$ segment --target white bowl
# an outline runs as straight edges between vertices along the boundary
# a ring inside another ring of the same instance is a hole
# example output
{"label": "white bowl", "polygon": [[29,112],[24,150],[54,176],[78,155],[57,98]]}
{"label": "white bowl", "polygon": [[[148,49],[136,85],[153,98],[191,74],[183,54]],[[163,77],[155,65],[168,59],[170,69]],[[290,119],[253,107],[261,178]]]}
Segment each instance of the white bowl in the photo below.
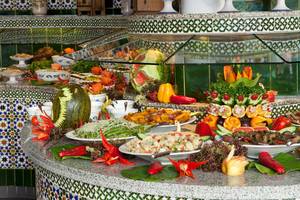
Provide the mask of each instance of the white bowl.
{"label": "white bowl", "polygon": [[298,144],[289,145],[291,146],[285,145],[246,145],[242,145],[248,149],[247,157],[252,158],[253,158],[257,159],[260,152],[268,152],[272,157],[275,156],[280,153],[286,153],[292,151],[298,147],[300,147],[300,143],[296,143]]}
{"label": "white bowl", "polygon": [[101,111],[101,107],[103,104],[103,102],[93,101],[91,101],[91,110],[90,119],[93,121],[97,121],[98,119],[99,114]]}
{"label": "white bowl", "polygon": [[52,59],[54,63],[58,63],[59,64],[63,67],[65,67],[75,64],[75,61],[69,58],[67,58],[63,56],[54,55],[53,57],[52,55]]}
{"label": "white bowl", "polygon": [[69,80],[70,78],[70,73],[66,71],[62,70],[43,69],[41,70],[37,70],[36,72],[38,80],[47,81],[51,82],[54,81],[59,81],[59,79],[64,80]]}
{"label": "white bowl", "polygon": [[107,111],[110,113],[111,117],[116,118],[122,118],[126,115],[130,113],[133,113],[138,112],[138,109],[130,108],[125,109],[127,110],[123,109],[119,109],[114,107],[110,105],[110,106],[107,107]]}
{"label": "white bowl", "polygon": [[129,109],[133,108],[134,102],[133,100],[116,100],[112,101],[113,108],[114,106],[116,109],[120,109],[125,111],[125,103],[127,103],[127,109]]}
{"label": "white bowl", "polygon": [[103,102],[104,103],[106,99],[106,94],[104,93],[95,95],[89,94],[89,95],[91,102]]}
{"label": "white bowl", "polygon": [[120,152],[125,153],[123,154],[133,155],[141,158],[150,162],[157,161],[161,162],[161,164],[166,165],[170,164],[170,162],[168,158],[170,158],[174,160],[181,160],[186,159],[192,154],[197,153],[201,150],[196,150],[185,152],[172,152],[168,155],[157,158],[153,158],[151,153],[138,153],[130,152],[127,148],[126,143],[119,147]]}

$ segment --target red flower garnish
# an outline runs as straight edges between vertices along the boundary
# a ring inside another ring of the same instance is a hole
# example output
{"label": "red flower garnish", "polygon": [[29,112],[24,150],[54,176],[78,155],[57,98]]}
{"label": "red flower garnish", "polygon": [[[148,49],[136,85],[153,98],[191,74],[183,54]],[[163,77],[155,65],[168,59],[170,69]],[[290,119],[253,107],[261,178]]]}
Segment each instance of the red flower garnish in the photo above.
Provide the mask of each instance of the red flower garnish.
{"label": "red flower garnish", "polygon": [[103,133],[101,129],[100,132],[100,133],[102,140],[103,147],[104,147],[106,151],[103,156],[93,161],[95,163],[104,163],[109,166],[119,162],[122,164],[127,165],[134,165],[135,163],[129,161],[122,156],[118,148],[108,142]]}
{"label": "red flower garnish", "polygon": [[202,165],[206,164],[209,161],[193,162],[192,162],[188,160],[182,160],[176,161],[169,158],[168,158],[172,164],[179,173],[179,177],[183,176],[187,176],[193,178],[194,178],[194,176],[192,172],[195,169],[201,166]]}
{"label": "red flower garnish", "polygon": [[41,110],[44,115],[40,115],[40,117],[41,121],[38,120],[37,116],[33,116],[32,119],[32,133],[37,136],[31,140],[35,141],[45,141],[49,139],[52,129],[56,127],[55,126],[50,116],[46,114],[46,112],[42,110]]}

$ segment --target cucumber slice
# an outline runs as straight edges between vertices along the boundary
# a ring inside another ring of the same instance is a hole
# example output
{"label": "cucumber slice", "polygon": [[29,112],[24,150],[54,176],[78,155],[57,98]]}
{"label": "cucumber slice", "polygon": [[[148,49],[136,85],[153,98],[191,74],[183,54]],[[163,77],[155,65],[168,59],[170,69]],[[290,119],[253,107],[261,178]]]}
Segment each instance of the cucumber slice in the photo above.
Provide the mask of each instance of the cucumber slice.
{"label": "cucumber slice", "polygon": [[291,127],[287,127],[280,130],[279,133],[281,133],[281,134],[285,132],[288,132],[295,133],[295,132],[297,128],[294,126],[289,126]]}
{"label": "cucumber slice", "polygon": [[143,133],[139,133],[136,135],[138,139],[143,140],[146,136],[147,135]]}
{"label": "cucumber slice", "polygon": [[223,135],[230,135],[233,133],[224,127],[218,124],[217,126],[218,130],[216,131],[219,131],[223,133]]}
{"label": "cucumber slice", "polygon": [[230,135],[232,135],[226,132],[223,132],[219,130],[216,130],[216,134],[220,136]]}
{"label": "cucumber slice", "polygon": [[209,136],[204,136],[200,137],[201,140],[205,142],[206,141],[210,140],[211,137]]}

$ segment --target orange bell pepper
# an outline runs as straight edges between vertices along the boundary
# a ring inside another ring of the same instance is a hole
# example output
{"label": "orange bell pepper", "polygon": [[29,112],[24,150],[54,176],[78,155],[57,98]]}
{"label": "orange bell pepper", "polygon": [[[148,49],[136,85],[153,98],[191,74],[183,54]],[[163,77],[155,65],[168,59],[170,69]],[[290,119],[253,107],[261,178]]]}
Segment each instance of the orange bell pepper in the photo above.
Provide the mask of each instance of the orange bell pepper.
{"label": "orange bell pepper", "polygon": [[246,79],[252,80],[253,75],[252,68],[249,66],[247,66],[243,68],[242,75],[243,78],[248,78]]}
{"label": "orange bell pepper", "polygon": [[220,117],[216,116],[210,114],[204,118],[203,121],[203,122],[207,123],[210,127],[211,128],[213,129],[216,128],[218,118]]}
{"label": "orange bell pepper", "polygon": [[268,123],[266,118],[261,116],[257,116],[257,117],[252,118],[250,123],[251,127],[255,128],[260,127],[265,127],[269,124]]}
{"label": "orange bell pepper", "polygon": [[234,71],[232,66],[224,66],[223,71],[224,69],[224,80],[229,83],[232,83],[236,81],[236,75]]}

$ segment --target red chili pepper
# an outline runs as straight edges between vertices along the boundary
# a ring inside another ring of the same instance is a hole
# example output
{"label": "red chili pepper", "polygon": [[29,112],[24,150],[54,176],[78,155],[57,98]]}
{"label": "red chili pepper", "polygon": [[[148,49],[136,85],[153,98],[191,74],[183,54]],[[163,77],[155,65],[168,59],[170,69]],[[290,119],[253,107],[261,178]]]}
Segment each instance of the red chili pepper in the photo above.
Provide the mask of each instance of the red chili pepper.
{"label": "red chili pepper", "polygon": [[260,152],[259,157],[259,161],[261,164],[274,170],[279,174],[281,174],[285,173],[285,169],[284,166],[283,166],[278,162],[272,158],[270,154],[267,152]]}
{"label": "red chili pepper", "polygon": [[170,98],[171,103],[178,104],[190,104],[195,103],[198,101],[194,98],[185,96],[176,95],[172,95]]}
{"label": "red chili pepper", "polygon": [[214,138],[216,135],[216,133],[214,133],[208,124],[204,122],[198,122],[196,126],[195,132],[201,136],[210,136]]}
{"label": "red chili pepper", "polygon": [[288,118],[284,116],[281,116],[276,119],[274,121],[272,125],[272,128],[270,129],[278,131],[291,125],[291,120]]}
{"label": "red chili pepper", "polygon": [[122,156],[118,148],[108,142],[103,133],[101,129],[100,132],[100,133],[102,140],[102,142],[103,146],[107,152],[105,152],[103,156],[93,161],[95,163],[104,163],[107,165],[112,165],[118,162],[125,165],[134,165],[134,163],[129,161]]}
{"label": "red chili pepper", "polygon": [[64,150],[60,152],[59,151],[59,155],[60,157],[71,156],[82,156],[87,155],[87,151],[86,148],[88,147],[84,146],[78,146],[73,148],[65,150]]}
{"label": "red chili pepper", "polygon": [[193,178],[194,178],[194,176],[192,172],[195,169],[201,166],[202,165],[206,164],[209,161],[193,162],[192,162],[188,160],[182,160],[176,161],[169,158],[168,158],[172,164],[176,169],[179,173],[179,176],[187,176]]}
{"label": "red chili pepper", "polygon": [[157,161],[153,163],[149,166],[147,173],[148,171],[148,174],[153,175],[158,173],[162,171],[164,167],[165,166],[162,166],[160,162]]}

